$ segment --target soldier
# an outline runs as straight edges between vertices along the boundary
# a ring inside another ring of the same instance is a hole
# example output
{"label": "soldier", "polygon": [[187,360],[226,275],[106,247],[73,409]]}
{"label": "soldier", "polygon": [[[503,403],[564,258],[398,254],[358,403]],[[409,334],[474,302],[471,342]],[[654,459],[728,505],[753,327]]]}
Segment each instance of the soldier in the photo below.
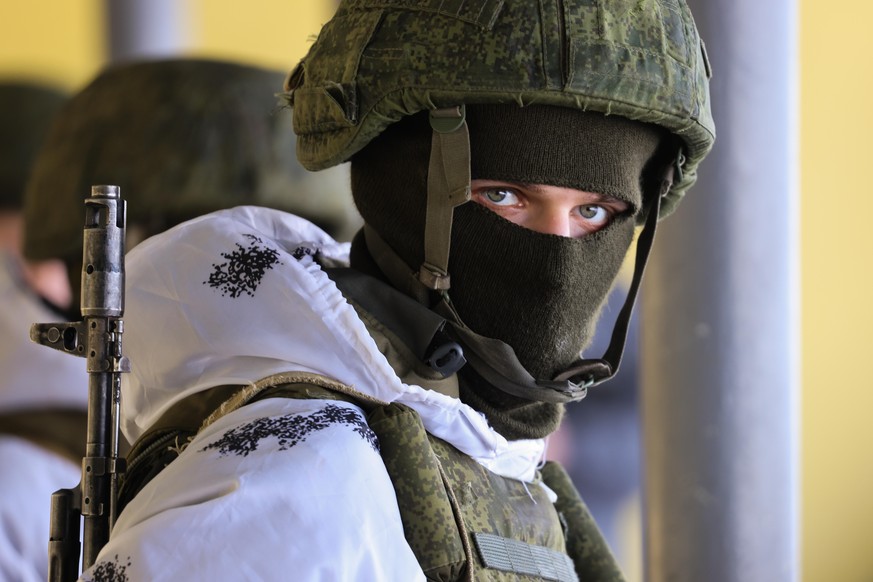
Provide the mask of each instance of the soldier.
{"label": "soldier", "polygon": [[28,265],[21,258],[21,239],[24,222],[22,208],[26,184],[35,157],[54,115],[67,98],[63,91],[44,82],[9,80],[0,83],[0,298],[0,368],[3,378],[0,388],[0,562],[0,579],[21,582],[46,580],[46,544],[48,537],[49,497],[53,491],[77,477],[84,432],[74,430],[82,424],[87,394],[84,363],[44,349],[30,342],[28,332],[32,321],[58,319],[58,311],[69,303],[69,293],[63,266],[54,261]]}
{"label": "soldier", "polygon": [[[30,556],[26,559],[12,550],[25,543],[23,534],[0,548],[0,564],[9,559],[22,568],[34,568],[39,575],[0,575],[3,580],[46,580],[49,495],[55,490],[77,484],[85,441],[84,421],[88,386],[84,361],[28,342],[27,332],[32,322],[79,320],[78,301],[82,263],[84,200],[93,184],[116,184],[128,202],[128,246],[200,214],[238,205],[257,204],[296,211],[322,225],[335,236],[349,238],[361,223],[351,201],[347,167],[316,174],[305,171],[296,160],[293,136],[286,130],[291,117],[276,95],[283,73],[234,63],[197,59],[176,59],[119,65],[105,70],[61,108],[34,163],[32,178],[26,193],[24,254],[34,265],[53,260],[63,265],[63,285],[74,300],[64,316],[32,311],[3,312],[3,319],[20,319],[20,340],[35,353],[34,363],[20,359],[13,368],[24,381],[19,392],[38,404],[39,413],[30,429],[40,440],[62,446],[74,463],[44,486],[36,487],[35,475],[3,469],[1,478],[29,491],[40,509],[38,518],[23,515],[20,500],[3,496],[3,527],[32,527],[35,531],[26,541]],[[43,410],[57,392],[75,404],[75,418],[63,424],[66,417]],[[5,379],[12,377],[4,365]],[[0,400],[9,395],[0,390]]]}
{"label": "soldier", "polygon": [[[133,372],[123,381],[123,429],[135,443],[122,502],[127,503],[98,562],[84,579],[441,580],[621,580],[622,575],[565,472],[557,464],[541,464],[547,436],[558,427],[565,406],[615,373],[633,300],[658,218],[670,212],[690,185],[715,136],[708,99],[708,64],[689,10],[682,0],[627,3],[483,1],[395,3],[345,0],[286,83],[301,163],[315,171],[351,160],[352,192],[365,224],[348,249],[298,217],[249,207],[215,213],[153,238],[129,255],[126,342]],[[580,352],[636,232],[638,250],[630,295],[603,359],[581,360]]]}
{"label": "soldier", "polygon": [[[124,64],[106,69],[72,99],[59,116],[36,163],[33,180],[28,190],[25,212],[27,225],[23,252],[29,260],[63,259],[69,269],[74,294],[78,292],[81,269],[83,200],[94,183],[121,185],[122,195],[129,200],[128,250],[140,241],[188,219],[223,208],[252,204],[294,211],[323,226],[340,239],[349,239],[361,221],[351,203],[346,168],[322,174],[307,173],[294,158],[295,144],[285,130],[291,117],[275,97],[277,72],[241,64],[203,59],[175,59]],[[292,190],[300,196],[288,196]]]}

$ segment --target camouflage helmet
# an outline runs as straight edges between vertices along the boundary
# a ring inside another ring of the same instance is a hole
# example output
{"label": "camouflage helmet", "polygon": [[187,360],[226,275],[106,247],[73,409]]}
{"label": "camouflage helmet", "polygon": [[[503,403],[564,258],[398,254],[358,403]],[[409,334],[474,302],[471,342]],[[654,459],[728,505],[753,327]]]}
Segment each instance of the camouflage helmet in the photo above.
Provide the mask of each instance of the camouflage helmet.
{"label": "camouflage helmet", "polygon": [[[713,146],[715,130],[710,108],[708,58],[685,0],[638,0],[533,2],[528,0],[343,0],[332,20],[325,25],[308,54],[290,74],[286,82],[286,97],[293,107],[299,161],[309,169],[326,168],[352,158],[394,122],[428,110],[432,131],[423,234],[424,262],[409,266],[371,224],[365,224],[366,245],[381,271],[398,288],[445,316],[463,339],[464,351],[480,360],[473,367],[501,391],[526,399],[559,402],[581,399],[588,387],[609,379],[618,369],[629,316],[659,218],[669,214],[696,179],[698,165]],[[637,219],[643,226],[637,241],[634,278],[614,330],[609,349],[602,359],[582,360],[548,381],[537,380],[525,371],[509,346],[475,334],[452,308],[449,260],[455,208],[471,200],[471,149],[465,109],[469,105],[553,106],[616,116],[661,127],[677,138],[670,157],[674,160],[653,189]],[[498,352],[507,356],[490,360]]]}
{"label": "camouflage helmet", "polygon": [[352,204],[347,167],[316,173],[307,172],[295,159],[295,142],[286,129],[291,114],[278,97],[284,74],[240,64],[200,59],[174,59],[126,64],[108,68],[66,104],[51,129],[34,167],[33,178],[27,189],[25,207],[26,230],[24,252],[29,259],[65,258],[73,267],[81,259],[83,202],[93,184],[117,184],[128,202],[128,225],[146,237],[201,214],[238,205],[253,204],[286,210],[309,218],[339,238],[350,238],[360,221]]}
{"label": "camouflage helmet", "polygon": [[10,79],[5,81],[0,81],[0,208],[11,209],[19,209],[22,205],[25,188],[33,162],[36,156],[54,115],[65,101],[66,95],[59,89],[40,82]]}
{"label": "camouflage helmet", "polygon": [[683,148],[678,175],[661,205],[660,216],[669,214],[696,179],[696,169],[713,144],[715,131],[710,109],[708,60],[691,14],[684,0],[654,0],[644,3],[628,0],[595,3],[588,0],[560,0],[548,4],[518,0],[345,0],[286,83],[287,97],[294,107],[294,129],[298,136],[298,158],[309,169],[322,169],[347,160],[392,123],[415,112],[468,104],[554,105],[618,115],[664,127],[682,140]]}

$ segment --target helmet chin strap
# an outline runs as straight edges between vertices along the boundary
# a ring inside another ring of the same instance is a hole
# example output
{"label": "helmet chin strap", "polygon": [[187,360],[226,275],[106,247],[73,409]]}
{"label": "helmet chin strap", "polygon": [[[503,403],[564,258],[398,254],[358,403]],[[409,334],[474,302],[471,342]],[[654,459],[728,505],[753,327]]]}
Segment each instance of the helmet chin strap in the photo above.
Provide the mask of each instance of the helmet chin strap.
{"label": "helmet chin strap", "polygon": [[600,359],[588,359],[580,360],[569,368],[555,377],[554,381],[568,381],[575,384],[581,383],[587,387],[595,386],[613,377],[618,371],[623,354],[630,322],[635,302],[642,280],[648,258],[655,236],[662,197],[668,192],[672,183],[673,169],[671,165],[662,184],[661,191],[649,205],[645,224],[638,238],[637,243],[633,278],[624,303],[613,328],[612,336],[607,350]]}
{"label": "helmet chin strap", "polygon": [[468,127],[466,121],[465,105],[430,111],[430,121],[433,132],[428,174],[426,218],[424,245],[424,261],[418,273],[419,281],[428,289],[444,292],[450,288],[448,266],[454,208],[471,200],[471,159]]}
{"label": "helmet chin strap", "polygon": [[[681,172],[681,153],[665,173],[658,195],[648,204],[646,220],[637,242],[634,273],[624,304],[614,325],[611,341],[604,355],[598,359],[581,359],[551,380],[536,380],[521,364],[511,346],[499,340],[482,336],[469,329],[461,320],[451,303],[448,293],[450,282],[448,267],[453,211],[455,207],[470,200],[470,148],[464,106],[433,111],[430,118],[433,131],[431,155],[429,164],[424,262],[417,273],[412,273],[406,264],[375,230],[365,223],[364,234],[370,254],[393,285],[425,306],[431,307],[434,291],[439,294],[440,300],[430,308],[444,318],[448,324],[446,341],[457,340],[464,349],[459,362],[467,361],[488,383],[504,392],[526,400],[559,403],[578,401],[586,396],[588,388],[603,383],[618,373],[634,305],[657,228],[661,199],[670,190],[675,172]],[[451,374],[457,370],[443,370]]]}
{"label": "helmet chin strap", "polygon": [[448,268],[454,208],[471,200],[471,177],[470,146],[465,105],[430,111],[430,123],[433,130],[428,171],[426,213],[424,240],[424,261],[416,273],[412,273],[407,265],[373,228],[366,223],[363,230],[368,249],[381,270],[397,288],[426,306],[432,304],[432,292],[445,293],[450,287]]}

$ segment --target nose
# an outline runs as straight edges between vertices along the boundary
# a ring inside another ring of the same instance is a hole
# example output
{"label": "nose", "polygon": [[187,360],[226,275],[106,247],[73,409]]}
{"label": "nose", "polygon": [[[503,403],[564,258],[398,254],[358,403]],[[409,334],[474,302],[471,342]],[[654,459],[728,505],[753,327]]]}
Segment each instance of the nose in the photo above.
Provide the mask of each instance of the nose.
{"label": "nose", "polygon": [[544,205],[529,217],[528,223],[524,225],[528,229],[545,234],[551,234],[566,237],[572,237],[573,235],[571,218],[569,212],[562,207],[557,205]]}

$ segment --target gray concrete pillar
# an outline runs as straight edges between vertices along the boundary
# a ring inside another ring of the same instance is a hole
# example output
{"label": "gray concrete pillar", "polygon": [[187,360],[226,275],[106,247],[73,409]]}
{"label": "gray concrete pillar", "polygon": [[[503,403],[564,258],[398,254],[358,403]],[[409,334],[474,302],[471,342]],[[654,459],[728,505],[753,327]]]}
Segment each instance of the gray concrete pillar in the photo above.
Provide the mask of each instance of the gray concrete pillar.
{"label": "gray concrete pillar", "polygon": [[108,61],[116,62],[134,59],[168,57],[177,55],[193,45],[193,35],[190,2],[186,0],[104,0]]}
{"label": "gray concrete pillar", "polygon": [[797,113],[797,7],[794,0],[689,0],[713,65],[712,100],[718,135],[715,148],[700,170],[700,179],[674,216],[664,222],[654,247],[642,301],[641,399],[645,466],[644,479],[646,578],[649,582],[777,582],[798,580],[799,331]]}

